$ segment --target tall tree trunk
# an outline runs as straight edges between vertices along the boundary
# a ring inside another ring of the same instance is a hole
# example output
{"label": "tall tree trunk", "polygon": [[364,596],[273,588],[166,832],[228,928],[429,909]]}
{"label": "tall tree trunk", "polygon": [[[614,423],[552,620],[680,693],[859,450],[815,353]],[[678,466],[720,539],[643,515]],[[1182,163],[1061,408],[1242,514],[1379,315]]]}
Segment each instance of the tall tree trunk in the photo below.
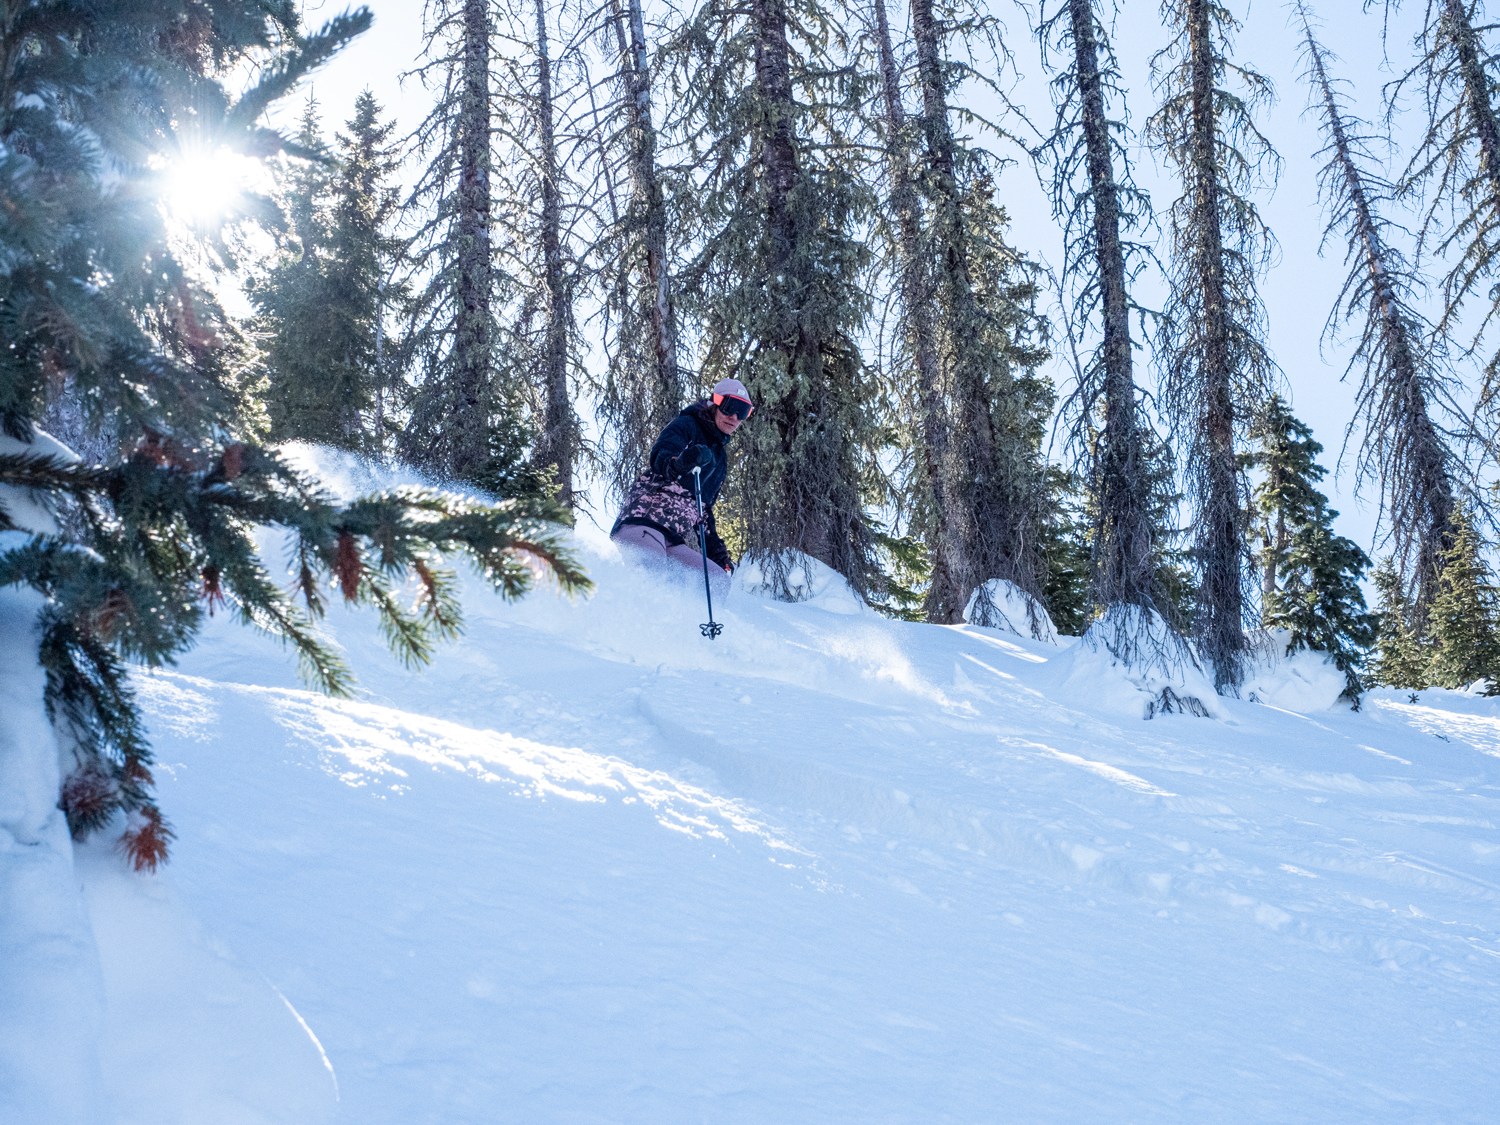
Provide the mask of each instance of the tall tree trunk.
{"label": "tall tree trunk", "polygon": [[961,622],[969,590],[963,582],[974,570],[959,520],[953,513],[956,480],[950,436],[952,424],[943,385],[932,278],[922,252],[921,200],[915,184],[907,128],[885,0],[874,0],[887,138],[887,159],[892,186],[890,203],[897,227],[901,302],[916,369],[922,440],[918,453],[927,488],[931,494],[936,524],[933,530],[932,570],[926,602],[927,620],[939,623]]}
{"label": "tall tree trunk", "polygon": [[1380,478],[1387,519],[1401,566],[1404,594],[1410,590],[1411,622],[1420,635],[1426,628],[1458,500],[1449,451],[1431,413],[1438,380],[1426,342],[1417,334],[1420,323],[1401,296],[1410,289],[1388,244],[1367,180],[1355,158],[1356,140],[1351,134],[1328,72],[1323,48],[1315,39],[1306,10],[1298,4],[1316,98],[1324,120],[1323,131],[1332,155],[1324,174],[1330,181],[1336,212],[1347,225],[1353,275],[1345,290],[1367,296],[1365,337],[1360,348],[1367,364],[1355,407],[1366,417],[1366,459],[1375,463]]}
{"label": "tall tree trunk", "polygon": [[[764,181],[765,225],[767,243],[766,284],[772,316],[767,344],[783,354],[789,393],[763,410],[764,423],[774,426],[781,451],[793,464],[792,472],[808,481],[838,478],[829,442],[808,439],[805,429],[814,419],[824,383],[822,344],[815,326],[806,323],[806,264],[798,261],[799,224],[792,208],[792,196],[801,179],[793,123],[795,108],[785,0],[751,0],[750,10],[755,32],[754,74],[767,121],[760,139],[759,164]],[[795,502],[779,511],[774,534],[779,546],[797,549],[848,575],[848,561],[829,518],[812,518]],[[772,498],[773,507],[783,507],[777,498]]]}
{"label": "tall tree trunk", "polygon": [[1154,608],[1154,560],[1147,460],[1138,417],[1121,208],[1109,134],[1110,127],[1099,60],[1100,48],[1093,0],[1067,0],[1085,154],[1085,169],[1092,207],[1095,255],[1102,317],[1102,340],[1098,361],[1103,371],[1103,425],[1092,486],[1098,508],[1093,551],[1093,595],[1096,605],[1128,604]]}
{"label": "tall tree trunk", "polygon": [[465,0],[463,11],[463,56],[459,132],[459,182],[457,188],[457,305],[454,338],[452,383],[444,397],[451,405],[451,414],[439,427],[439,468],[458,480],[476,480],[489,461],[489,406],[492,395],[492,312],[494,269],[491,241],[491,109],[489,83],[491,45],[488,0]]}
{"label": "tall tree trunk", "polygon": [[1443,19],[1447,21],[1462,85],[1462,96],[1468,110],[1475,139],[1479,149],[1479,172],[1487,182],[1489,194],[1493,200],[1500,201],[1500,122],[1496,118],[1492,96],[1493,84],[1487,74],[1479,30],[1473,26],[1462,0],[1443,0]]}
{"label": "tall tree trunk", "polygon": [[[757,402],[756,414],[737,440],[736,488],[727,498],[742,527],[747,553],[759,563],[766,589],[778,598],[797,600],[809,594],[804,556],[838,572],[862,595],[877,575],[874,535],[865,504],[869,446],[878,439],[865,384],[868,376],[857,342],[868,301],[860,281],[868,251],[850,232],[869,213],[863,180],[833,162],[858,159],[858,146],[843,128],[857,110],[846,90],[829,81],[829,44],[805,41],[810,2],[786,0],[751,0],[743,4],[704,4],[692,27],[702,98],[695,97],[694,125],[706,124],[702,196],[684,203],[689,214],[705,224],[701,250],[690,267],[701,288],[685,289],[704,318],[707,373],[742,378]],[[736,123],[727,133],[717,130],[722,113]]]}
{"label": "tall tree trunk", "polygon": [[[794,102],[784,0],[751,0],[751,10],[756,29],[755,62],[756,84],[769,121],[761,146],[760,161],[767,185],[766,202],[772,284],[789,285],[797,233],[789,201],[799,176],[792,121]],[[782,299],[775,306],[784,313],[781,323],[774,326],[781,341],[796,351],[801,327],[794,313],[796,302]]]}
{"label": "tall tree trunk", "polygon": [[[998,311],[980,309],[973,273],[973,248],[978,237],[999,237],[1000,230],[974,232],[965,216],[966,195],[975,185],[964,181],[951,124],[943,57],[944,28],[930,0],[911,0],[911,22],[922,108],[919,119],[925,158],[924,192],[930,202],[936,276],[934,290],[943,340],[939,350],[949,370],[944,381],[950,400],[952,438],[946,470],[950,495],[946,513],[964,550],[949,559],[953,583],[964,597],[991,578],[1008,580],[1033,597],[1041,594],[1042,577],[1037,520],[1039,477],[1031,475],[1032,451],[1020,448],[1025,427],[1009,356],[997,353],[998,339],[978,345],[979,328]],[[961,604],[946,608],[954,620],[964,610]]]}
{"label": "tall tree trunk", "polygon": [[[632,186],[631,216],[641,223],[645,273],[651,297],[650,312],[656,358],[653,400],[674,411],[684,394],[679,359],[675,305],[669,268],[666,206],[657,166],[657,142],[652,110],[651,79],[641,0],[626,0],[628,6],[622,9],[620,0],[612,0],[620,53],[629,93],[627,113],[630,142],[629,164]],[[664,425],[669,415],[660,419]]]}
{"label": "tall tree trunk", "polygon": [[572,321],[572,300],[563,255],[559,160],[556,146],[550,51],[544,0],[535,0],[538,71],[538,107],[543,274],[547,303],[542,371],[543,423],[536,454],[537,464],[553,471],[559,501],[570,509],[574,504],[574,464],[578,450],[578,432],[567,381]]}
{"label": "tall tree trunk", "polygon": [[1215,75],[1216,63],[1209,9],[1212,0],[1189,0],[1187,7],[1191,84],[1189,188],[1192,200],[1195,260],[1192,265],[1206,322],[1202,329],[1203,348],[1199,361],[1202,384],[1202,412],[1199,424],[1203,441],[1205,494],[1200,507],[1197,543],[1200,574],[1196,635],[1215,668],[1216,689],[1238,687],[1248,644],[1243,628],[1244,609],[1241,576],[1243,517],[1239,493],[1239,474],[1234,441],[1236,418],[1231,378],[1229,299],[1224,271],[1225,251],[1221,227]]}
{"label": "tall tree trunk", "polygon": [[[789,198],[799,176],[792,130],[792,59],[786,37],[786,8],[783,0],[750,0],[750,19],[754,27],[754,79],[767,121],[760,139],[760,173],[765,181],[766,287],[772,311],[768,342],[783,355],[789,394],[762,411],[762,419],[772,425],[783,454],[807,446],[801,435],[811,403],[802,398],[801,387],[819,385],[820,360],[815,341],[808,341],[801,322],[795,255],[798,233]],[[777,527],[768,529],[781,546],[795,547],[837,569],[831,535],[823,523],[805,519],[797,510],[778,511]],[[779,506],[772,497],[772,511]]]}
{"label": "tall tree trunk", "polygon": [[[619,116],[624,122],[614,133],[623,139],[625,172],[630,186],[624,210],[612,206],[608,252],[615,257],[605,300],[612,331],[608,373],[600,408],[601,420],[616,439],[618,455],[611,474],[612,487],[623,496],[659,434],[681,408],[689,392],[680,359],[678,323],[666,200],[658,160],[658,137],[652,107],[652,81],[641,0],[610,0],[610,16],[621,87]],[[612,169],[601,139],[601,166],[613,200]]]}

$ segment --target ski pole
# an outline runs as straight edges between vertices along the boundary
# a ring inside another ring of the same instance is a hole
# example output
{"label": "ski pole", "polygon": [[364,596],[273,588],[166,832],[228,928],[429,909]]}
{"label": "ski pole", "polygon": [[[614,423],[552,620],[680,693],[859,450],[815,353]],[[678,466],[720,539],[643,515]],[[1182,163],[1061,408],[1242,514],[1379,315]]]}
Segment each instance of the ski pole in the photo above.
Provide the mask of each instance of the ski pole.
{"label": "ski pole", "polygon": [[700,634],[711,639],[717,637],[722,631],[723,625],[714,621],[706,545],[706,523],[701,494],[701,467],[695,466],[692,471],[694,483],[694,491],[698,517],[697,528],[703,565],[706,597],[709,621],[700,625]]}

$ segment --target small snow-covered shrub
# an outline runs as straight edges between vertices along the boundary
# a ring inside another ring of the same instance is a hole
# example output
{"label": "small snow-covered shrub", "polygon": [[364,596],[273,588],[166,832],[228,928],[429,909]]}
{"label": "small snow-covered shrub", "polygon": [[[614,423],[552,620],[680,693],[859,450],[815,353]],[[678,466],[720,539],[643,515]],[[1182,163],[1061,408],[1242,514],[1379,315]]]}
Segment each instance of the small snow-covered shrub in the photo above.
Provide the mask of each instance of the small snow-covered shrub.
{"label": "small snow-covered shrub", "polygon": [[1052,644],[1058,643],[1058,634],[1050,615],[1040,602],[1011,582],[999,579],[992,579],[973,591],[964,612],[964,620],[971,625],[997,629]]}

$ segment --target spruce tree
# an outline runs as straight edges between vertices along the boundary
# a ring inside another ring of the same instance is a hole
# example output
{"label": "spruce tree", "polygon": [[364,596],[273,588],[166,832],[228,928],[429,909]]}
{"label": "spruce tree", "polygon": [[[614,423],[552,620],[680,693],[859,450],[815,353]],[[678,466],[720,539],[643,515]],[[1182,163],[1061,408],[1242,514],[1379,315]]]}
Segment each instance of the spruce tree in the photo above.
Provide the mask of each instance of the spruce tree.
{"label": "spruce tree", "polygon": [[[392,122],[382,122],[378,101],[366,90],[356,101],[353,115],[328,156],[294,162],[283,204],[288,220],[288,238],[273,266],[251,281],[250,294],[257,310],[256,326],[264,342],[269,391],[268,406],[272,439],[320,442],[367,455],[382,453],[392,378],[392,348],[385,339],[390,310],[399,306],[404,288],[392,279],[403,259],[404,244],[391,233],[399,203],[392,183],[398,164],[391,140]],[[296,142],[303,151],[325,152],[314,105],[310,99]]]}
{"label": "spruce tree", "polygon": [[529,453],[529,470],[569,509],[577,502],[575,476],[582,451],[580,424],[574,408],[574,392],[581,369],[581,345],[575,313],[576,259],[570,240],[577,191],[570,181],[562,128],[575,113],[566,93],[583,85],[580,63],[567,35],[558,49],[551,21],[572,15],[570,5],[549,5],[540,0],[508,0],[496,6],[499,37],[505,48],[495,54],[496,162],[492,173],[494,230],[498,264],[507,277],[514,301],[506,309],[507,328],[498,360],[501,381],[523,392],[529,402],[534,444]]}
{"label": "spruce tree", "polygon": [[1092,566],[1090,524],[1086,498],[1074,474],[1053,466],[1048,475],[1048,513],[1042,525],[1041,542],[1047,569],[1043,592],[1045,605],[1056,629],[1063,635],[1081,636],[1094,620],[1091,592]]}
{"label": "spruce tree", "polygon": [[950,300],[943,305],[947,336],[956,358],[954,424],[961,454],[959,499],[973,514],[975,533],[971,553],[977,564],[970,619],[982,624],[993,608],[988,603],[989,580],[1009,581],[1026,596],[1034,636],[1043,625],[1041,612],[1047,568],[1043,547],[1049,497],[1043,448],[1056,403],[1055,389],[1040,368],[1050,354],[1046,344],[1051,330],[1037,309],[1037,267],[1005,240],[1011,222],[979,153],[970,156],[978,165],[965,180],[951,228],[952,247],[943,257]]}
{"label": "spruce tree", "polygon": [[529,388],[516,371],[513,343],[501,316],[514,291],[509,277],[498,268],[493,236],[497,219],[494,186],[495,92],[492,71],[496,30],[491,0],[433,0],[425,9],[425,51],[415,74],[438,97],[412,137],[415,154],[426,162],[404,205],[415,229],[412,244],[413,309],[402,362],[412,383],[410,419],[398,449],[405,460],[442,478],[465,482],[503,495],[539,493],[543,487],[529,463],[537,435]]}
{"label": "spruce tree", "polygon": [[1448,545],[1441,560],[1437,594],[1431,606],[1430,639],[1432,643],[1430,674],[1434,685],[1458,690],[1483,680],[1485,694],[1500,694],[1500,593],[1492,572],[1482,557],[1482,546],[1468,509],[1462,505],[1455,509],[1448,536]]}
{"label": "spruce tree", "polygon": [[1431,666],[1424,637],[1414,625],[1412,609],[1405,592],[1404,584],[1392,559],[1386,556],[1375,569],[1373,579],[1377,594],[1375,650],[1370,669],[1370,681],[1376,685],[1407,689],[1420,690],[1432,685]]}
{"label": "spruce tree", "polygon": [[1324,447],[1312,438],[1311,429],[1294,416],[1280,395],[1272,395],[1258,415],[1248,435],[1257,445],[1245,458],[1246,464],[1261,474],[1252,494],[1252,509],[1258,524],[1254,534],[1260,545],[1257,555],[1263,597],[1271,597],[1281,586],[1292,537],[1300,526],[1317,521],[1326,508],[1326,497],[1315,488],[1327,473],[1315,460]]}
{"label": "spruce tree", "polygon": [[[130,663],[163,664],[190,647],[208,612],[220,607],[286,641],[314,683],[331,691],[348,689],[348,671],[315,626],[331,590],[376,610],[394,648],[412,662],[428,658],[433,641],[459,628],[455,577],[440,562],[445,553],[469,554],[506,595],[524,593],[540,565],[570,588],[585,583],[540,510],[484,506],[438,493],[399,491],[338,503],[251,439],[235,381],[236,342],[209,295],[213,278],[196,275],[176,254],[179,238],[157,208],[153,162],[180,147],[189,128],[223,146],[268,155],[287,143],[259,122],[266,107],[369,22],[367,10],[340,17],[315,34],[301,34],[291,5],[225,1],[210,22],[199,5],[159,0],[149,5],[33,3],[0,24],[0,60],[13,96],[0,100],[0,183],[8,203],[1,216],[0,316],[10,344],[0,359],[0,422],[9,440],[0,455],[0,587],[27,586],[42,598],[37,624],[45,700],[63,755],[61,809],[79,836],[124,818],[124,848],[137,867],[153,867],[164,858],[172,834],[152,795],[150,746],[129,684]],[[95,463],[72,459],[35,428],[63,374],[82,388],[96,424],[110,423],[126,443],[126,455]],[[289,532],[295,595],[257,554],[256,533],[263,526]],[[51,527],[21,517],[28,500],[70,517]],[[226,75],[250,71],[262,77],[235,100],[225,88]],[[414,609],[400,589],[409,582],[418,596]]]}
{"label": "spruce tree", "polygon": [[[1034,311],[1035,269],[1007,243],[1009,218],[995,199],[993,162],[985,151],[966,145],[954,128],[953,90],[974,75],[968,66],[954,58],[990,31],[991,18],[977,11],[967,20],[947,20],[926,0],[914,0],[911,7],[911,67],[900,65],[883,1],[873,6],[876,62],[883,97],[876,130],[884,153],[890,206],[881,227],[891,244],[898,283],[904,377],[894,380],[899,402],[910,403],[913,479],[909,488],[911,528],[932,545],[926,617],[942,624],[960,621],[977,590],[976,621],[989,613],[987,581],[1008,580],[1034,599],[1042,595],[1047,570],[1040,549],[1046,487],[1037,421],[1051,413],[1051,388],[1036,372],[1045,355],[1043,326]],[[907,112],[904,73],[913,72],[913,111]]]}
{"label": "spruce tree", "polygon": [[1149,198],[1134,182],[1127,157],[1129,140],[1120,73],[1107,29],[1094,0],[1059,0],[1050,10],[1044,5],[1039,33],[1045,53],[1062,57],[1052,84],[1058,119],[1040,154],[1052,162],[1052,211],[1065,227],[1064,278],[1072,293],[1073,321],[1098,333],[1098,344],[1079,364],[1077,388],[1065,404],[1070,447],[1084,459],[1091,520],[1091,598],[1102,635],[1096,638],[1127,665],[1191,664],[1192,656],[1181,643],[1169,644],[1175,651],[1140,651],[1130,614],[1111,612],[1111,607],[1134,607],[1180,620],[1163,602],[1160,560],[1170,532],[1159,520],[1169,506],[1161,492],[1172,476],[1152,465],[1152,448],[1165,453],[1145,417],[1136,378],[1132,316],[1145,321],[1147,314],[1131,297],[1131,286],[1149,261],[1151,251],[1138,238],[1153,221]]}
{"label": "spruce tree", "polygon": [[1361,689],[1360,670],[1365,653],[1374,639],[1373,621],[1367,611],[1361,585],[1370,560],[1354,542],[1333,532],[1332,524],[1336,514],[1316,486],[1327,473],[1315,460],[1323,448],[1278,396],[1271,397],[1250,433],[1260,446],[1246,460],[1261,475],[1252,498],[1260,544],[1258,559],[1262,575],[1262,626],[1288,631],[1287,652],[1309,649],[1327,654],[1347,678],[1343,696],[1357,707]]}
{"label": "spruce tree", "polygon": [[[1402,176],[1399,188],[1403,197],[1425,195],[1426,208],[1421,229],[1421,244],[1438,260],[1450,263],[1443,285],[1443,314],[1438,326],[1446,334],[1456,331],[1465,319],[1465,303],[1478,297],[1477,323],[1472,330],[1473,350],[1500,315],[1500,291],[1494,284],[1500,261],[1500,82],[1500,63],[1486,41],[1495,30],[1485,17],[1482,0],[1427,0],[1414,41],[1418,60],[1387,88],[1392,117],[1410,88],[1417,88],[1423,121],[1420,138]],[[1500,403],[1500,348],[1491,348],[1485,368],[1480,407],[1492,413]],[[1388,10],[1400,8],[1399,0],[1386,0]]]}
{"label": "spruce tree", "polygon": [[914,423],[908,443],[920,465],[917,488],[926,488],[931,525],[923,537],[931,541],[930,559],[924,567],[927,588],[926,613],[930,619],[947,624],[960,619],[976,567],[967,555],[973,532],[964,534],[973,519],[949,498],[958,491],[958,462],[952,448],[950,404],[942,361],[934,281],[923,241],[924,207],[919,185],[918,140],[904,104],[904,89],[885,1],[874,0],[875,39],[882,94],[882,146],[887,167],[890,237],[894,247],[904,346],[914,377]]}
{"label": "spruce tree", "polygon": [[333,355],[322,346],[327,338],[327,294],[320,261],[328,237],[330,172],[318,103],[310,95],[304,106],[294,142],[309,157],[288,161],[278,203],[285,218],[276,254],[268,266],[250,277],[246,289],[257,314],[251,326],[261,338],[268,385],[266,398],[271,437],[276,441],[305,440],[349,447],[353,438],[341,396],[330,393],[323,377]]}
{"label": "spruce tree", "polygon": [[[1176,40],[1151,63],[1163,103],[1146,126],[1149,141],[1176,173],[1183,192],[1170,208],[1171,262],[1165,333],[1164,401],[1180,440],[1194,522],[1198,596],[1192,629],[1202,654],[1212,663],[1215,689],[1233,695],[1242,681],[1247,653],[1243,558],[1247,513],[1238,452],[1255,409],[1265,400],[1278,373],[1265,344],[1265,314],[1256,289],[1257,277],[1269,263],[1274,243],[1248,193],[1274,175],[1277,155],[1253,122],[1255,106],[1273,96],[1269,81],[1229,56],[1231,37],[1238,25],[1226,9],[1212,0],[1163,0],[1161,18]],[[1244,94],[1224,84],[1231,75]]]}
{"label": "spruce tree", "polygon": [[861,284],[869,253],[855,232],[872,207],[849,122],[858,97],[845,36],[831,11],[803,0],[753,0],[743,5],[707,0],[674,41],[674,92],[682,107],[674,127],[699,178],[683,199],[699,250],[681,274],[683,308],[699,320],[704,337],[700,376],[705,387],[726,376],[744,381],[756,401],[756,414],[736,442],[741,464],[726,506],[742,520],[750,556],[759,561],[772,595],[791,601],[806,595],[795,565],[799,554],[821,561],[863,593],[877,583],[875,530],[865,507],[872,462],[874,387],[858,343],[869,300]]}
{"label": "spruce tree", "polygon": [[678,321],[675,271],[678,260],[658,134],[658,84],[653,70],[641,0],[611,0],[605,34],[617,59],[620,91],[617,106],[595,126],[616,144],[600,143],[604,151],[600,180],[612,199],[615,163],[623,163],[629,187],[624,206],[612,205],[598,240],[597,261],[607,320],[602,335],[608,367],[598,406],[601,421],[614,442],[610,483],[621,497],[644,461],[658,434],[683,406],[686,394]]}
{"label": "spruce tree", "polygon": [[350,119],[335,139],[335,172],[331,188],[331,209],[325,268],[333,317],[334,380],[349,386],[360,411],[354,422],[357,452],[378,457],[389,449],[400,422],[393,410],[396,400],[398,342],[389,339],[390,326],[405,309],[409,291],[399,278],[405,263],[406,242],[394,232],[401,204],[396,183],[400,167],[400,150],[394,136],[395,122],[387,117],[369,89],[357,96]]}
{"label": "spruce tree", "polygon": [[1369,148],[1369,138],[1362,124],[1349,113],[1328,67],[1332,58],[1315,37],[1309,12],[1299,3],[1310,100],[1320,115],[1327,161],[1320,173],[1320,190],[1329,215],[1328,232],[1341,230],[1346,237],[1348,274],[1325,331],[1325,339],[1350,320],[1362,325],[1347,371],[1360,371],[1354,428],[1364,429],[1356,470],[1356,483],[1378,482],[1384,530],[1392,540],[1394,565],[1410,598],[1415,628],[1422,630],[1434,595],[1448,526],[1459,497],[1458,468],[1448,435],[1463,416],[1454,398],[1455,379],[1444,360],[1441,336],[1420,312],[1425,285],[1393,242],[1391,227],[1379,212],[1395,193]]}

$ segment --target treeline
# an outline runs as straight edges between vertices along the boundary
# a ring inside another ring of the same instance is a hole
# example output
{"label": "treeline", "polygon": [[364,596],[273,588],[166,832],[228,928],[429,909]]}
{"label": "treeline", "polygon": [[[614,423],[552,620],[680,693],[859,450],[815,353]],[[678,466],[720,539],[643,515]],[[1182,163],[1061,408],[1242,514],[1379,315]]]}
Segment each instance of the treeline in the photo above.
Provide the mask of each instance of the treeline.
{"label": "treeline", "polygon": [[[482,488],[584,502],[579,481],[602,478],[610,505],[659,430],[686,400],[723,376],[744,380],[759,402],[727,500],[731,538],[760,561],[773,595],[799,597],[798,559],[820,559],[885,611],[935,622],[995,620],[995,580],[1009,583],[1060,627],[1164,676],[1204,661],[1219,692],[1238,693],[1264,627],[1335,657],[1356,700],[1362,682],[1390,682],[1389,637],[1406,637],[1420,654],[1461,648],[1434,609],[1464,573],[1488,636],[1497,626],[1483,533],[1493,528],[1478,470],[1493,451],[1492,241],[1500,211],[1494,69],[1476,3],[1428,4],[1405,72],[1385,89],[1393,121],[1424,115],[1404,168],[1388,156],[1389,137],[1357,118],[1308,3],[1289,8],[1303,52],[1305,96],[1324,136],[1322,187],[1328,238],[1346,247],[1347,282],[1330,300],[1329,343],[1352,334],[1357,484],[1381,506],[1382,603],[1372,616],[1360,593],[1370,560],[1334,530],[1314,440],[1287,408],[1259,291],[1276,244],[1258,209],[1280,159],[1256,120],[1272,88],[1236,51],[1233,13],[1210,0],[1165,0],[1150,92],[1127,91],[1110,38],[1119,7],[1104,0],[1049,0],[1033,15],[1056,109],[1052,134],[1020,155],[1045,178],[1064,239],[1062,322],[1046,315],[1048,270],[1013,245],[1005,203],[1005,127],[975,128],[1009,34],[984,3],[774,0],[645,11],[639,0],[560,8],[533,0],[446,0],[429,6],[419,76],[436,101],[417,133],[398,147],[367,92],[315,176],[300,171],[284,186],[289,238],[253,287],[260,330],[271,345],[272,432],[403,459]],[[1425,655],[1401,685],[1500,680],[1500,667]],[[1131,173],[1140,141],[1176,187],[1175,199],[1152,201]],[[1061,357],[1075,369],[1061,403],[1047,374]],[[1139,136],[1126,127],[1132,107],[1151,98]],[[1361,18],[1379,22],[1397,9],[1369,2]],[[303,143],[323,142],[311,103]],[[1135,296],[1147,286],[1167,296],[1155,310]],[[404,162],[417,187],[396,204]]]}
{"label": "treeline", "polygon": [[[444,554],[469,553],[508,594],[522,593],[538,561],[571,588],[586,583],[557,536],[599,482],[608,508],[674,412],[721,377],[740,378],[755,397],[720,526],[780,599],[804,596],[807,558],[826,564],[885,612],[935,622],[994,622],[1018,594],[1038,632],[1051,620],[1160,686],[1160,708],[1195,707],[1178,689],[1200,667],[1222,694],[1239,694],[1266,629],[1335,659],[1356,702],[1362,685],[1500,684],[1500,612],[1486,558],[1494,526],[1484,475],[1495,451],[1500,163],[1497,67],[1478,0],[1429,0],[1398,54],[1382,123],[1361,122],[1306,0],[1289,5],[1303,54],[1307,104],[1323,129],[1322,200],[1330,244],[1344,247],[1348,279],[1328,300],[1330,347],[1349,337],[1357,485],[1380,506],[1376,612],[1360,593],[1371,560],[1333,529],[1317,442],[1286,405],[1259,292],[1276,245],[1258,209],[1279,159],[1257,122],[1271,85],[1236,53],[1234,14],[1215,0],[1050,0],[1005,14],[1035,37],[1052,86],[1051,135],[1023,150],[979,113],[1016,38],[982,2],[702,0],[682,8],[511,0],[430,0],[409,71],[431,109],[404,138],[369,91],[332,130],[311,100],[290,137],[266,127],[266,111],[370,21],[362,9],[309,33],[291,0],[25,0],[0,23],[0,426],[0,583],[37,590],[48,711],[65,747],[64,807],[79,832],[127,813],[144,863],[166,846],[125,664],[171,660],[219,604],[287,639],[325,687],[348,678],[314,628],[328,588],[378,607],[394,645],[414,661],[460,625]],[[174,154],[194,147],[252,153],[278,172],[275,195],[192,246],[158,203]],[[486,502],[426,490],[334,503],[274,452],[295,438],[407,463]],[[1066,252],[1051,268],[1018,249],[1010,232],[1006,185],[1035,170],[1048,186]],[[1128,90],[1110,39],[1118,15],[1161,23],[1149,90]],[[289,595],[256,556],[251,531],[267,522],[291,529],[297,588]],[[1167,178],[1171,199],[1150,199],[1130,167],[1143,144]],[[224,310],[215,286],[242,277],[254,309],[248,321]],[[15,489],[45,502],[50,520],[22,519]],[[1357,19],[1390,20],[1400,5],[1368,0]],[[1391,120],[1418,142],[1392,159]],[[46,447],[39,430],[63,437],[82,459]],[[244,220],[272,235],[272,250],[243,235]],[[407,581],[422,592],[414,610],[395,593]],[[1046,371],[1072,368],[1061,398]]]}

